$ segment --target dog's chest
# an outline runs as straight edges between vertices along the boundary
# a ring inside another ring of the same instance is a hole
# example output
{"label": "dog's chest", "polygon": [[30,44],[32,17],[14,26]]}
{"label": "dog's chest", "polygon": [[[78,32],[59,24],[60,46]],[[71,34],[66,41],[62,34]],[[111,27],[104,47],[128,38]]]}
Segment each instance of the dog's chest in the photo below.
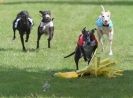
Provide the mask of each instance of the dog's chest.
{"label": "dog's chest", "polygon": [[53,22],[51,21],[47,23],[43,22],[40,23],[40,27],[53,27]]}
{"label": "dog's chest", "polygon": [[108,27],[104,27],[104,25],[101,29],[101,30],[103,34],[107,34],[112,30]]}
{"label": "dog's chest", "polygon": [[49,32],[49,28],[52,27],[53,27],[53,22],[52,21],[47,23],[42,22],[40,23],[40,27],[44,28],[43,29],[43,31],[48,32]]}

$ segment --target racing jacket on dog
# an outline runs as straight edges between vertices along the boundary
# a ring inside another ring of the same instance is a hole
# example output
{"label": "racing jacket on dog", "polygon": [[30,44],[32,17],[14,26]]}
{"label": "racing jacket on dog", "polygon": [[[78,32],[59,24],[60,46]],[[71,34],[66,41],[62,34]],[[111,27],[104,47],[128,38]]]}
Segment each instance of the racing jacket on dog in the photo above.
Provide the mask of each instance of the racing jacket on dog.
{"label": "racing jacket on dog", "polygon": [[[90,45],[93,46],[98,45],[98,42],[94,34],[90,34]],[[77,44],[80,46],[84,46],[86,43],[84,37],[83,39],[83,34],[80,34],[78,40]]]}
{"label": "racing jacket on dog", "polygon": [[[88,36],[89,38],[87,38],[87,40],[85,40],[83,34],[79,35],[78,42],[77,42],[78,47],[83,48],[81,49],[82,50],[82,52],[84,51],[84,53],[87,59],[90,60],[91,59],[92,55],[97,47],[98,45],[98,42],[94,34],[91,33],[88,33]],[[83,49],[83,50],[82,49]]]}
{"label": "racing jacket on dog", "polygon": [[[101,28],[106,25],[103,24],[103,22],[100,16],[96,21],[96,26],[97,24],[98,28],[102,29]],[[113,24],[111,20],[109,21],[109,25],[106,26],[111,29],[113,28]]]}

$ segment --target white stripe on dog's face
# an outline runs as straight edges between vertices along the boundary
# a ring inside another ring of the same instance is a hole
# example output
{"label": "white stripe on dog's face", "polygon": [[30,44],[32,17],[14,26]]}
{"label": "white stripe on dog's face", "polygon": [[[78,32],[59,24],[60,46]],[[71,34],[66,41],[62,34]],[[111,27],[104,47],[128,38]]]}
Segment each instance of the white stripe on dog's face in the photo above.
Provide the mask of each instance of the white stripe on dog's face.
{"label": "white stripe on dog's face", "polygon": [[46,18],[50,18],[50,15],[48,14],[45,15]]}
{"label": "white stripe on dog's face", "polygon": [[108,25],[110,21],[110,12],[108,11],[106,12],[102,12],[101,17],[104,25]]}

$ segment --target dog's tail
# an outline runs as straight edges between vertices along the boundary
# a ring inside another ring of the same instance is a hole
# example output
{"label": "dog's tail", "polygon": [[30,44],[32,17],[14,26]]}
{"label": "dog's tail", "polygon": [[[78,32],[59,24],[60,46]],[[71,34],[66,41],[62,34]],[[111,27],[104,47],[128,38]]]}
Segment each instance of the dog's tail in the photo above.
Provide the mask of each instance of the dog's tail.
{"label": "dog's tail", "polygon": [[105,9],[103,5],[101,5],[101,7],[103,11],[104,13],[105,11]]}
{"label": "dog's tail", "polygon": [[69,57],[75,54],[75,51],[70,54],[64,57],[65,58]]}

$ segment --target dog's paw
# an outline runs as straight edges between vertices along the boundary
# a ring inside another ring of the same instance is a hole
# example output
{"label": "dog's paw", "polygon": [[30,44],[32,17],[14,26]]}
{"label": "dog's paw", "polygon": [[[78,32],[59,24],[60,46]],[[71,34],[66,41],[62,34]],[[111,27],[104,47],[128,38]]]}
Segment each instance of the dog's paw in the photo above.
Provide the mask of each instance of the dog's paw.
{"label": "dog's paw", "polygon": [[109,56],[112,56],[114,54],[111,52],[109,52]]}
{"label": "dog's paw", "polygon": [[84,58],[85,63],[87,60],[87,58]]}
{"label": "dog's paw", "polygon": [[17,38],[15,37],[14,36],[12,40],[15,40]]}
{"label": "dog's paw", "polygon": [[25,40],[25,42],[28,42],[28,40]]}
{"label": "dog's paw", "polygon": [[101,50],[103,53],[105,49],[104,48],[103,46]]}

